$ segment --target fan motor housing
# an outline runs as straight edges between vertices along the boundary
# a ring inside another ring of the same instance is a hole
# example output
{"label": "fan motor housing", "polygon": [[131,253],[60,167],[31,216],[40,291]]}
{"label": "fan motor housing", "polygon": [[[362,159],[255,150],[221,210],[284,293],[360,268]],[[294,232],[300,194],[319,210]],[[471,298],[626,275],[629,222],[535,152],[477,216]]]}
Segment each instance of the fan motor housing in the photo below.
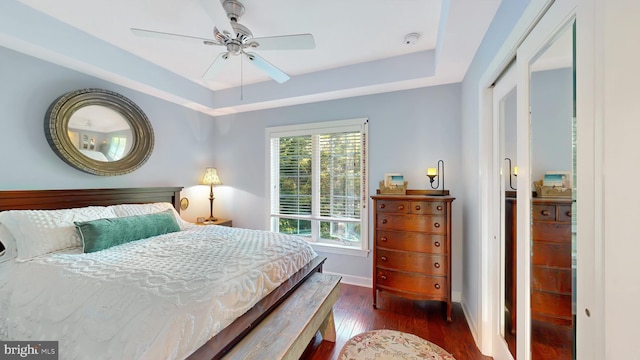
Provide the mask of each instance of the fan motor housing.
{"label": "fan motor housing", "polygon": [[239,19],[244,13],[245,9],[243,5],[238,1],[234,0],[225,0],[223,4],[223,7],[225,10],[229,19],[233,22],[237,22]]}

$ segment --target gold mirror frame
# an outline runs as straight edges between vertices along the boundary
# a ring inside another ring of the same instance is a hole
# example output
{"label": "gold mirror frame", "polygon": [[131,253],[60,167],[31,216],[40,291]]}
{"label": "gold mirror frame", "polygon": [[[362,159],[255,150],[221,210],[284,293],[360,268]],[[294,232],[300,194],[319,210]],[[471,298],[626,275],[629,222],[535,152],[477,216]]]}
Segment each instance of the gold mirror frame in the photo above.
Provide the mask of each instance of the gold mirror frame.
{"label": "gold mirror frame", "polygon": [[[44,124],[46,138],[54,152],[66,163],[77,169],[94,175],[107,176],[123,175],[132,172],[142,166],[149,158],[154,146],[154,133],[148,118],[138,106],[127,98],[117,93],[108,90],[89,88],[68,92],[54,101],[47,111]],[[97,161],[82,154],[71,141],[68,135],[68,128],[69,120],[75,112],[84,107],[92,105],[106,107],[117,112],[126,119],[130,126],[133,136],[133,145],[128,154],[121,159],[110,162]]]}

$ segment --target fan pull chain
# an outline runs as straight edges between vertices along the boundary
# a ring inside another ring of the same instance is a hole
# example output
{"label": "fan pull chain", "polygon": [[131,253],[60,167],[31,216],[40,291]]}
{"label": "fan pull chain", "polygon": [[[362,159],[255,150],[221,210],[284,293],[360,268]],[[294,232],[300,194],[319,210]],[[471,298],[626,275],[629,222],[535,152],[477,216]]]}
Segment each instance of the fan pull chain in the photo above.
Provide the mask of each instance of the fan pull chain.
{"label": "fan pull chain", "polygon": [[244,54],[241,54],[240,58],[241,58],[241,92],[241,103],[243,100],[243,70],[244,56],[241,56]]}

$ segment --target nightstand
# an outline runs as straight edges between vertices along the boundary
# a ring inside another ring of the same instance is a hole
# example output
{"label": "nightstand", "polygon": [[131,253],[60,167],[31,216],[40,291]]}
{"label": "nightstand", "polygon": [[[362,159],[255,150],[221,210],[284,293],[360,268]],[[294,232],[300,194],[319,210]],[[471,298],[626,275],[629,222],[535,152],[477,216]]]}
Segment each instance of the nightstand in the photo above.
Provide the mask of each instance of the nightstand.
{"label": "nightstand", "polygon": [[197,225],[218,225],[223,226],[232,227],[232,220],[218,218],[218,219],[212,222],[194,223]]}

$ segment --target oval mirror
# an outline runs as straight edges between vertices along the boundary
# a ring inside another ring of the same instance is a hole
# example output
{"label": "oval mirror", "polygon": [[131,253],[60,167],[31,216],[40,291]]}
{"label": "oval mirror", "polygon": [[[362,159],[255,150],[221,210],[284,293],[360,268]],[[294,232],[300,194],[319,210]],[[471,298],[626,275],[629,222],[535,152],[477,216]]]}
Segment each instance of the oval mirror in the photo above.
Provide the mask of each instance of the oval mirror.
{"label": "oval mirror", "polygon": [[50,145],[56,154],[68,164],[82,171],[96,175],[109,176],[127,174],[142,166],[148,159],[153,149],[154,141],[153,130],[144,112],[133,102],[120,94],[108,90],[98,89],[81,89],[64,94],[51,104],[45,117],[45,134]]}

